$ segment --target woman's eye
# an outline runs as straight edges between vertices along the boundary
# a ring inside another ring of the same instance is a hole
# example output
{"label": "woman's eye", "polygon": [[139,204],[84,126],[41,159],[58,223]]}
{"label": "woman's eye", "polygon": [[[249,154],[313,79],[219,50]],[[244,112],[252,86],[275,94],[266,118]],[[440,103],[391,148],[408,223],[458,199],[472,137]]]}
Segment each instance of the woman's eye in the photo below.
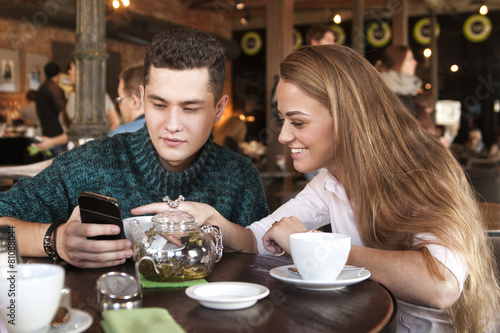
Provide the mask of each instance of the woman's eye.
{"label": "woman's eye", "polygon": [[296,127],[300,127],[305,123],[301,122],[292,122],[292,125]]}
{"label": "woman's eye", "polygon": [[284,119],[283,118],[279,118],[278,120],[277,118],[277,122],[276,120],[278,126],[283,126],[284,122]]}

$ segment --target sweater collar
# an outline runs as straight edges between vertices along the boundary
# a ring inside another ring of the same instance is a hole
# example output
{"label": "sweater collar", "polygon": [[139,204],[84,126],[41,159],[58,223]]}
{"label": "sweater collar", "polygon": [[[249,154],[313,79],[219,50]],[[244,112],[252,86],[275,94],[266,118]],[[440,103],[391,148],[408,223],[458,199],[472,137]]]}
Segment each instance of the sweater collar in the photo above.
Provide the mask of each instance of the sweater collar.
{"label": "sweater collar", "polygon": [[211,155],[215,148],[212,135],[207,141],[201,149],[199,155],[192,166],[185,170],[180,172],[172,172],[166,171],[160,163],[157,152],[149,136],[146,124],[132,135],[131,146],[132,153],[140,171],[144,176],[153,188],[161,188],[166,184],[172,190],[176,189],[180,191],[193,181],[204,169],[209,162]]}

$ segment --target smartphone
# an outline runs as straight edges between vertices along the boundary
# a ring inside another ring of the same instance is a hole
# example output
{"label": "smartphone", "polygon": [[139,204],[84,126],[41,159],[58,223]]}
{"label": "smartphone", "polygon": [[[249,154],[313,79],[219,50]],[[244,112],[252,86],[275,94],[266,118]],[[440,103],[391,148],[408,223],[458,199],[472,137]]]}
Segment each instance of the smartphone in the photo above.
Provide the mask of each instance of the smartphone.
{"label": "smartphone", "polygon": [[112,224],[116,225],[120,227],[120,234],[114,235],[106,235],[93,237],[89,237],[89,239],[102,240],[113,240],[125,238],[124,234],[122,214],[122,210],[120,201],[114,198],[94,193],[83,191],[78,198],[80,208],[81,220],[84,223],[89,223]]}

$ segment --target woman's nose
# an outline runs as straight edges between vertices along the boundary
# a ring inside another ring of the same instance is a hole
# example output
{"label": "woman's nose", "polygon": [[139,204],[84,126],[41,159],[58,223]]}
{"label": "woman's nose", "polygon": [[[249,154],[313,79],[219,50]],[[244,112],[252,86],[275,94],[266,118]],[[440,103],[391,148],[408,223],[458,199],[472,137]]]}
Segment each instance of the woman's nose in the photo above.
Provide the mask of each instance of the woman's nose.
{"label": "woman's nose", "polygon": [[281,129],[278,139],[279,142],[283,144],[286,144],[292,141],[294,137],[290,130],[287,128],[290,127],[284,124]]}

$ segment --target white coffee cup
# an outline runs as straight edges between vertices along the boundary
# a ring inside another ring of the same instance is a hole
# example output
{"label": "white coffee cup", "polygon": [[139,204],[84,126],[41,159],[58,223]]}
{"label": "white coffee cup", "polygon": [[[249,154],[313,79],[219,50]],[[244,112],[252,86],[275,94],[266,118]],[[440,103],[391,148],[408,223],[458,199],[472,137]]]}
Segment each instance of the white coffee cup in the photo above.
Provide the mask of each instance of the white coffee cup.
{"label": "white coffee cup", "polygon": [[302,278],[301,279],[322,282],[331,282],[335,281],[341,272],[345,265],[351,248],[351,238],[347,235],[335,233],[297,233],[289,236],[290,248],[292,259]]}
{"label": "white coffee cup", "polygon": [[53,318],[58,308],[61,296],[61,291],[64,285],[65,272],[62,267],[50,264],[38,264],[19,264],[11,268],[7,267],[2,268],[0,272],[0,315],[10,333],[41,332],[45,332],[49,330]]}

